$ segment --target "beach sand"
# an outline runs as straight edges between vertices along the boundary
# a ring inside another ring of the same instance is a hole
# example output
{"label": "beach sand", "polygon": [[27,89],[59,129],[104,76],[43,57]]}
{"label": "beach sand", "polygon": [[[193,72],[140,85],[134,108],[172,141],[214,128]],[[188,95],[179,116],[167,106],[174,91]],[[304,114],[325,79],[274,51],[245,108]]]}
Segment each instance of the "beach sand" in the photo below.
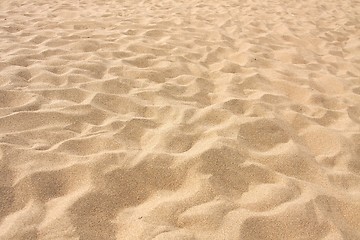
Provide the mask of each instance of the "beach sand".
{"label": "beach sand", "polygon": [[360,240],[360,1],[310,0],[299,1],[249,0],[146,0],[142,1],[116,0],[10,0],[0,2],[0,240],[58,240],[62,239],[101,240],[127,239],[166,240],[277,240],[333,239]]}

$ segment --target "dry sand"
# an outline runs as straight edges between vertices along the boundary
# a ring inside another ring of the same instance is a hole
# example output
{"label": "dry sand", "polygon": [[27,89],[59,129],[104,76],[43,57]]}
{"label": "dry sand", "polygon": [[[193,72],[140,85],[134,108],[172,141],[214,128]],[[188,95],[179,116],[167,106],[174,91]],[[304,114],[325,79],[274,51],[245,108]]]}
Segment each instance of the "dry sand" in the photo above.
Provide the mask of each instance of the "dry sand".
{"label": "dry sand", "polygon": [[148,0],[144,1],[116,0],[2,0],[0,4],[0,240],[65,239],[99,240],[128,239],[180,240],[211,239],[221,240],[302,239],[337,239],[360,240],[360,1],[291,0],[283,1],[248,0]]}

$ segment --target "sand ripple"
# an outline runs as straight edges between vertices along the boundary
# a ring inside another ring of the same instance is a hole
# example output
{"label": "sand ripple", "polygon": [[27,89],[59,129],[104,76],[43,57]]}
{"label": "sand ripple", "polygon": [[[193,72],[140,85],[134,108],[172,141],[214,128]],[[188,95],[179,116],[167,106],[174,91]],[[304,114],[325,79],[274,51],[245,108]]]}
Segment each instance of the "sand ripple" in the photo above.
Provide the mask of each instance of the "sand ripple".
{"label": "sand ripple", "polygon": [[240,1],[174,1],[82,0],[74,1],[16,0],[0,2],[0,239],[82,239],[86,240],[135,239],[174,240],[219,239],[360,239],[360,40],[360,4],[356,1],[262,1],[258,0]]}

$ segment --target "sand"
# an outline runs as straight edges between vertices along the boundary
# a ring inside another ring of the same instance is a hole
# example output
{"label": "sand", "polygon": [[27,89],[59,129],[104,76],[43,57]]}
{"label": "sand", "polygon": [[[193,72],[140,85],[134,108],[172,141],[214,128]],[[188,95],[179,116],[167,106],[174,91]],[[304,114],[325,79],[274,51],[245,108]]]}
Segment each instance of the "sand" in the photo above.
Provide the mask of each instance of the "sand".
{"label": "sand", "polygon": [[310,0],[299,1],[247,0],[146,0],[142,1],[116,0],[6,0],[0,2],[0,240],[60,239],[103,240],[125,239],[168,240],[227,240],[360,239],[360,1]]}

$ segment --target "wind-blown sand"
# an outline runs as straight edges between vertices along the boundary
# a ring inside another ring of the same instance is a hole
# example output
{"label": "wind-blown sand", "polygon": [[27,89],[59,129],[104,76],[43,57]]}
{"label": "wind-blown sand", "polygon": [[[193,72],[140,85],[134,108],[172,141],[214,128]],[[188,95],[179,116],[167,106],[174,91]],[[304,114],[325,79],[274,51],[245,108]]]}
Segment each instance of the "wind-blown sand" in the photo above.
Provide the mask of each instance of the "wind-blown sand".
{"label": "wind-blown sand", "polygon": [[335,239],[360,240],[360,1],[306,1],[225,0],[166,0],[126,1],[116,0],[3,0],[0,4],[0,240],[65,239],[97,240],[128,239],[166,240],[225,239],[254,240]]}

